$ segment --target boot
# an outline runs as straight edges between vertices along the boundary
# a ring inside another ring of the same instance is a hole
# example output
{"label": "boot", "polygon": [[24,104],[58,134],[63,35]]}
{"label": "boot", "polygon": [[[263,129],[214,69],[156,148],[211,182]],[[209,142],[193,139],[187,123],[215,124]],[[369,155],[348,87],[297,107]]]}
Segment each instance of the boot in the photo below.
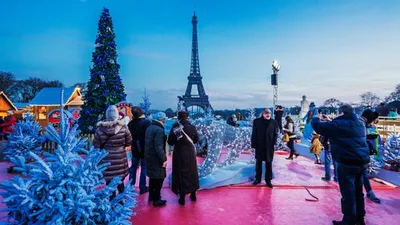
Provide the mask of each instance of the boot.
{"label": "boot", "polygon": [[183,205],[181,206],[185,205],[185,197],[183,196],[184,197],[180,197],[178,201],[180,205]]}
{"label": "boot", "polygon": [[367,197],[372,201],[379,204],[381,203],[380,199],[376,197],[376,196],[373,191],[369,191],[367,194]]}
{"label": "boot", "polygon": [[192,192],[190,195],[190,196],[191,201],[195,201],[194,202],[197,200],[196,193],[196,192]]}
{"label": "boot", "polygon": [[289,160],[293,160],[293,157],[291,156],[290,155],[289,157],[285,159]]}
{"label": "boot", "polygon": [[365,219],[360,219],[362,220],[358,220],[356,224],[357,225],[366,225],[365,221],[363,220]]}
{"label": "boot", "polygon": [[296,159],[300,154],[298,153],[294,153]]}
{"label": "boot", "polygon": [[266,186],[270,188],[273,188],[273,186],[271,182],[272,181],[266,181]]}
{"label": "boot", "polygon": [[149,188],[147,187],[143,188],[145,189],[140,190],[140,194],[143,194],[149,191]]}
{"label": "boot", "polygon": [[328,182],[330,181],[330,177],[329,179],[325,177],[322,177],[321,180]]}
{"label": "boot", "polygon": [[167,201],[165,200],[160,200],[162,199],[155,201],[153,203],[154,208],[155,207],[164,206],[165,205]]}
{"label": "boot", "polygon": [[261,183],[260,181],[256,180],[253,182],[253,185],[257,185]]}

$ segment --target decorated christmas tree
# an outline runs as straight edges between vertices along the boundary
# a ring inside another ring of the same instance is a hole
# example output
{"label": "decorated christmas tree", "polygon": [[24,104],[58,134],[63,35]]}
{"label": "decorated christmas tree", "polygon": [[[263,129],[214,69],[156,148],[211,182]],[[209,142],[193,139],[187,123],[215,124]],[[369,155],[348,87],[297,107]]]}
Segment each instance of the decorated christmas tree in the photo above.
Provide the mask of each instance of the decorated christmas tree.
{"label": "decorated christmas tree", "polygon": [[[16,165],[15,169],[21,172],[24,177],[14,176],[11,181],[5,181],[1,185],[3,201],[8,208],[2,210],[8,212],[8,218],[15,224],[73,225],[80,224],[111,224],[116,225],[131,224],[130,219],[133,214],[132,209],[136,203],[133,187],[129,184],[124,191],[110,201],[110,197],[116,189],[117,185],[121,182],[120,178],[114,178],[108,186],[102,187],[105,182],[102,173],[109,164],[100,162],[107,154],[106,150],[92,149],[87,152],[84,148],[88,139],[79,137],[78,125],[71,128],[67,124],[61,105],[61,116],[60,133],[51,125],[47,126],[45,135],[48,139],[57,143],[57,148],[54,154],[44,152],[44,159],[32,152],[27,153],[35,162],[28,164],[23,156],[10,157],[11,161]],[[83,158],[79,153],[87,154]]]}
{"label": "decorated christmas tree", "polygon": [[85,133],[94,133],[96,123],[103,117],[108,106],[125,100],[126,96],[122,82],[119,73],[120,66],[117,62],[117,53],[115,39],[115,35],[113,29],[112,19],[108,9],[104,8],[101,14],[98,25],[98,31],[95,43],[95,50],[92,54],[92,62],[93,64],[90,70],[90,78],[88,83],[84,92],[84,104],[81,111],[81,116],[79,120],[80,129]]}
{"label": "decorated christmas tree", "polygon": [[13,157],[19,156],[24,158],[27,162],[33,160],[29,153],[31,152],[37,155],[41,155],[43,138],[40,134],[41,128],[39,124],[35,121],[33,119],[31,116],[26,116],[25,120],[21,120],[14,126],[13,131],[9,136],[7,141],[5,145],[5,156],[9,161]]}

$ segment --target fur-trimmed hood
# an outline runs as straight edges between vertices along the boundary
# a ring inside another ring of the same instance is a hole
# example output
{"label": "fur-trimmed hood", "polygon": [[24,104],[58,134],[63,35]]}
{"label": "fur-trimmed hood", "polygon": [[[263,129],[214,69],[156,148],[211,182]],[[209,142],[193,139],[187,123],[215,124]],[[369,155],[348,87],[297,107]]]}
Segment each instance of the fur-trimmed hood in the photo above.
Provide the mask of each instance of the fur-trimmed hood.
{"label": "fur-trimmed hood", "polygon": [[124,125],[124,124],[122,121],[118,120],[114,121],[110,120],[105,120],[97,123],[97,125],[101,131],[102,131],[108,135],[113,135],[119,132]]}

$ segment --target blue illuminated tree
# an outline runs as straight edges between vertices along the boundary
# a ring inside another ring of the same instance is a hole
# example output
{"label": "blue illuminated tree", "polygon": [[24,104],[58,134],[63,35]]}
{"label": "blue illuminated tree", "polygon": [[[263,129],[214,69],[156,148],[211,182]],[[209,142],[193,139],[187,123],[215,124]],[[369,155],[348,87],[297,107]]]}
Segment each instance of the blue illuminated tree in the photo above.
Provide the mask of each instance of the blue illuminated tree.
{"label": "blue illuminated tree", "polygon": [[142,96],[143,102],[141,103],[139,103],[139,106],[144,112],[146,116],[149,112],[150,114],[150,109],[151,103],[148,95],[146,89],[144,91],[144,96]]}
{"label": "blue illuminated tree", "polygon": [[24,157],[28,161],[32,160],[29,154],[31,152],[35,153],[36,155],[40,155],[42,151],[42,146],[43,138],[40,134],[41,128],[39,124],[30,116],[26,116],[25,120],[20,120],[13,128],[13,132],[9,136],[7,141],[5,145],[5,156],[9,161],[11,157],[20,156]]}
{"label": "blue illuminated tree", "polygon": [[90,70],[90,78],[88,83],[84,92],[84,104],[81,111],[81,116],[79,120],[80,129],[81,129],[83,133],[94,133],[97,122],[103,117],[108,106],[125,100],[126,96],[123,83],[119,75],[120,66],[117,62],[117,54],[115,38],[115,34],[113,30],[113,23],[108,9],[104,8],[101,14],[98,25],[98,30],[95,43],[95,50],[92,54],[92,62],[93,64]]}

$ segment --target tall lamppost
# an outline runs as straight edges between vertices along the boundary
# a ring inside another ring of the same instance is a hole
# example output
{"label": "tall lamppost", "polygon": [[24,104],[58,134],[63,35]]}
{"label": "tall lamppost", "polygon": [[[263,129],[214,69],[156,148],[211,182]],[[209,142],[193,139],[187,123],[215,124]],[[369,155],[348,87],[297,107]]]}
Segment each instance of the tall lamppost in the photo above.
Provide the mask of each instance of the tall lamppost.
{"label": "tall lamppost", "polygon": [[272,63],[272,68],[273,74],[271,76],[271,84],[273,87],[273,111],[275,110],[278,100],[278,71],[280,70],[280,66],[277,60],[274,60]]}

